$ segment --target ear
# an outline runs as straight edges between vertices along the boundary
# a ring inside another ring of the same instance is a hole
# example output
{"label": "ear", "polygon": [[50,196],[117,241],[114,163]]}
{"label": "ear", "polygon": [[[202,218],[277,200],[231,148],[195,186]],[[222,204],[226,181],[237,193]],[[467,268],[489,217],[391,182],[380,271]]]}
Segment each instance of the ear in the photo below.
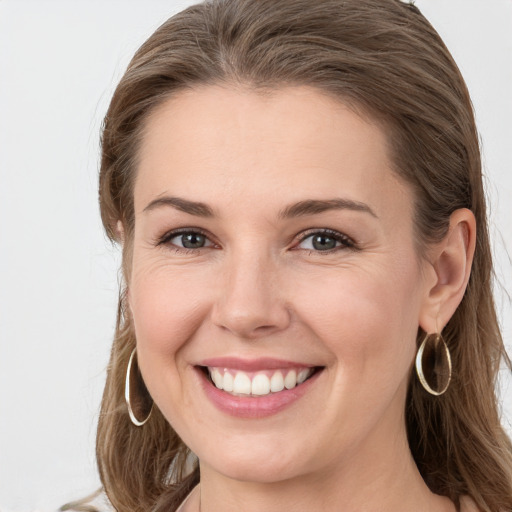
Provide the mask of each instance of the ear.
{"label": "ear", "polygon": [[459,209],[451,214],[448,232],[441,242],[437,243],[429,254],[429,274],[433,276],[427,287],[427,294],[424,300],[420,314],[420,327],[427,333],[440,332],[448,322],[461,302],[469,279],[476,241],[476,222],[473,213],[467,209]]}

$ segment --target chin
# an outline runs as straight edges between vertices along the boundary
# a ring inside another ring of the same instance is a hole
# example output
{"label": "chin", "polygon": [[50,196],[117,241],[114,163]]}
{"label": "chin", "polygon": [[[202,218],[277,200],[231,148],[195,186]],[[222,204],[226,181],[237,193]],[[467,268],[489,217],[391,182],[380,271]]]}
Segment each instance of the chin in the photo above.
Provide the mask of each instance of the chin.
{"label": "chin", "polygon": [[[264,442],[245,439],[246,450],[230,446],[219,447],[214,454],[208,452],[208,457],[203,458],[198,454],[201,464],[208,466],[216,472],[234,480],[265,484],[283,481],[295,477],[301,473],[301,468],[308,466],[307,461],[298,459],[296,448],[290,453],[283,449],[283,442],[281,438],[279,443],[274,443],[264,446]],[[276,449],[275,444],[280,445]],[[300,456],[304,457],[303,451]]]}

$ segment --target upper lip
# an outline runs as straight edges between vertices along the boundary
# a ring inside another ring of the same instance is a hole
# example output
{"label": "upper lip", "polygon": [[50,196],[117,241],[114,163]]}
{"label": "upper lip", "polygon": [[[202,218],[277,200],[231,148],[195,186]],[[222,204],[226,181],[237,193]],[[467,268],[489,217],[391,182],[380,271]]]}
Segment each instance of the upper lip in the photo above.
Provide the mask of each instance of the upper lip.
{"label": "upper lip", "polygon": [[299,362],[267,357],[263,357],[254,359],[245,359],[237,357],[231,357],[218,357],[210,358],[200,361],[197,366],[224,368],[228,368],[242,371],[253,372],[263,370],[294,368],[308,368],[318,366],[313,364]]}

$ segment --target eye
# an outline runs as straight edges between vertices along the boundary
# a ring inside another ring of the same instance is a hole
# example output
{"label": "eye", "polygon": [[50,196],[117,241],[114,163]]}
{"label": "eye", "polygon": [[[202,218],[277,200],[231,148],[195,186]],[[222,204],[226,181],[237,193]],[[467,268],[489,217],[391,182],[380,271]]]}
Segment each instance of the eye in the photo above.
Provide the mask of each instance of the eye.
{"label": "eye", "polygon": [[179,235],[174,237],[170,240],[173,244],[189,249],[194,249],[201,248],[205,246],[208,240],[203,234],[199,233],[194,233],[193,232]]}
{"label": "eye", "polygon": [[349,248],[354,248],[355,244],[350,238],[343,234],[332,230],[318,230],[320,231],[311,232],[302,238],[297,247],[302,249],[319,252],[327,252],[334,251],[338,249]]}
{"label": "eye", "polygon": [[166,234],[158,241],[157,245],[169,245],[178,251],[182,249],[185,250],[194,250],[212,246],[214,245],[204,233],[194,230],[185,230],[181,231],[173,231]]}

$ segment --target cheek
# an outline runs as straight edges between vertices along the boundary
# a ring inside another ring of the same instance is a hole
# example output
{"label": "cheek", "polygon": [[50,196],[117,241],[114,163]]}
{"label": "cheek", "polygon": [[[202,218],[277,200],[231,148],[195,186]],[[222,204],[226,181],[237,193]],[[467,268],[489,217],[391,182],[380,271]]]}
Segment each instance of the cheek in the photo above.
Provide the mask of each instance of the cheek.
{"label": "cheek", "polygon": [[181,355],[185,346],[195,336],[203,321],[205,313],[205,294],[201,293],[200,280],[163,264],[145,265],[140,262],[133,269],[129,292],[129,301],[135,329],[138,362],[146,385],[155,402],[163,414],[171,424],[179,424],[183,415],[183,408],[190,406],[190,397],[184,384],[184,376],[190,371]]}
{"label": "cheek", "polygon": [[310,327],[335,356],[337,363],[354,375],[378,375],[393,380],[397,372],[407,373],[414,355],[420,305],[419,273],[414,264],[414,259],[408,258],[406,266],[397,259],[385,265],[345,268],[322,276],[318,275],[314,281],[299,284],[296,293],[301,299],[299,316],[306,318]]}
{"label": "cheek", "polygon": [[130,307],[134,322],[137,344],[141,352],[141,358],[146,354],[152,354],[166,360],[172,359],[179,350],[194,334],[204,316],[206,290],[204,286],[204,281],[199,275],[177,269],[170,268],[164,264],[146,265],[140,263],[134,267],[129,293]]}

